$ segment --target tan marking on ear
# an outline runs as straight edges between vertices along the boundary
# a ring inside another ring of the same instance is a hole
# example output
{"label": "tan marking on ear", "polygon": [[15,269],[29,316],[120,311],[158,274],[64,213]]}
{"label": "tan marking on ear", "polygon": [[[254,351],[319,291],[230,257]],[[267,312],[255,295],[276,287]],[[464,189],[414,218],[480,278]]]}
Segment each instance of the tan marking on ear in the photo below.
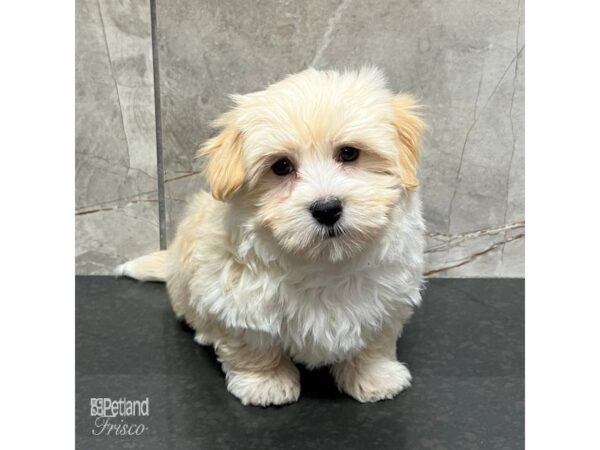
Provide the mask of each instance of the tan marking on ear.
{"label": "tan marking on ear", "polygon": [[224,128],[218,135],[208,140],[200,149],[197,156],[205,158],[203,172],[210,186],[211,193],[215,199],[223,201],[227,200],[242,187],[245,179],[245,169],[243,157],[243,133],[231,124],[231,112],[223,115],[213,123]]}
{"label": "tan marking on ear", "polygon": [[394,97],[393,101],[393,105],[395,116],[393,123],[397,130],[400,144],[400,160],[401,176],[405,187],[409,190],[415,191],[419,184],[418,169],[421,151],[421,143],[422,135],[427,126],[419,114],[418,110],[419,106],[416,100],[409,95],[399,94]]}

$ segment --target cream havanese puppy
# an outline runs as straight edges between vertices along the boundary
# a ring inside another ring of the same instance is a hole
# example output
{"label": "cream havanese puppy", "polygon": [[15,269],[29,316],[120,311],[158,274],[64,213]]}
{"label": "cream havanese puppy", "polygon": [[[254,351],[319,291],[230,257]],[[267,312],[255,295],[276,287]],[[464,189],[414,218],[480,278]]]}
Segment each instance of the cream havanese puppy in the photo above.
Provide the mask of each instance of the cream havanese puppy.
{"label": "cream havanese puppy", "polygon": [[116,269],[116,274],[148,281],[166,281],[173,312],[195,330],[197,343],[213,345],[225,375],[228,390],[245,404],[268,406],[294,402],[300,397],[298,362],[312,368],[328,364],[339,389],[363,403],[391,398],[409,386],[412,378],[406,366],[396,360],[396,341],[421,298],[424,234],[417,174],[421,136],[425,125],[411,96],[391,93],[380,70],[368,67],[355,72],[305,70],[256,93],[232,96],[235,106],[214,122],[221,132],[207,141],[199,151],[211,193],[198,193],[169,248],[125,263]]}

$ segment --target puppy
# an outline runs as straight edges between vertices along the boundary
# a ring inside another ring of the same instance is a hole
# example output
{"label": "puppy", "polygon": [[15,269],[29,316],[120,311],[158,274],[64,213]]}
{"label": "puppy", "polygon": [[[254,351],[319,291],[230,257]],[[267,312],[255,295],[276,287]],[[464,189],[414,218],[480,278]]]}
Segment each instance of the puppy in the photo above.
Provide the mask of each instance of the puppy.
{"label": "puppy", "polygon": [[296,401],[301,391],[296,361],[310,368],[329,365],[339,389],[363,403],[392,398],[411,384],[410,371],[396,359],[396,341],[413,310],[421,301],[424,231],[417,177],[421,135],[425,126],[412,97],[390,93],[380,70],[368,67],[355,72],[305,70],[256,93],[231,96],[236,106],[215,121],[221,133],[206,142],[199,152],[206,162],[204,170],[211,192],[197,194],[169,249],[130,261],[116,268],[116,274],[143,280],[166,281],[173,311],[196,331],[196,342],[214,347],[224,372],[228,390],[246,405],[278,405]]}

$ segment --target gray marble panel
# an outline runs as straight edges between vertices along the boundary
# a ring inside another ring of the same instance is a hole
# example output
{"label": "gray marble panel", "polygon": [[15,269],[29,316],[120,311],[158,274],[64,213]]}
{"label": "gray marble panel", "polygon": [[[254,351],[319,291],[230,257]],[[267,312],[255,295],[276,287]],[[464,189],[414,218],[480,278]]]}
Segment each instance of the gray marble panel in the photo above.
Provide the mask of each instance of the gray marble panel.
{"label": "gray marble panel", "polygon": [[[228,93],[256,91],[287,74],[310,66],[339,69],[373,63],[385,69],[393,89],[413,92],[422,98],[431,129],[426,138],[421,175],[429,244],[427,272],[432,276],[524,276],[524,241],[524,45],[523,6],[519,1],[482,2],[386,1],[300,1],[268,0],[257,2],[227,1],[158,0],[158,18],[168,236],[172,237],[190,196],[204,185],[194,153],[211,132],[207,123],[229,107]],[[149,7],[148,3],[81,0],[76,7],[77,56],[76,89],[76,187],[77,269],[78,273],[107,273],[115,263],[158,247],[158,236],[155,133]]]}
{"label": "gray marble panel", "polygon": [[197,148],[211,133],[208,123],[228,107],[227,94],[252,92],[288,74],[313,66],[327,70],[375,64],[386,70],[392,89],[412,92],[422,99],[431,129],[426,138],[421,175],[423,182],[422,192],[429,232],[428,271],[433,276],[523,276],[524,204],[524,82],[524,38],[523,4],[517,0],[456,2],[355,0],[294,2],[287,0],[267,0],[258,2],[203,0],[158,0],[158,18],[168,221],[168,234],[172,237],[188,198],[202,183],[197,174],[199,167],[193,157]]}
{"label": "gray marble panel", "polygon": [[149,3],[135,1],[77,0],[76,8],[76,273],[101,274],[109,273],[116,263],[158,248],[158,224],[156,198],[157,183],[152,64]]}

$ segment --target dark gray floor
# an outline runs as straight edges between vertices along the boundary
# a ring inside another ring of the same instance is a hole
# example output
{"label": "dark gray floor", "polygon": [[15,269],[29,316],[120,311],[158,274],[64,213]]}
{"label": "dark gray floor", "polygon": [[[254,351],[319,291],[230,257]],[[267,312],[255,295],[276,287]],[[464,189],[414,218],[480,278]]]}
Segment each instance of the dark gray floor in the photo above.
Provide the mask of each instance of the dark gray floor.
{"label": "dark gray floor", "polygon": [[[361,404],[338,392],[326,370],[302,371],[302,394],[298,404],[274,408],[244,407],[226,391],[223,376],[212,350],[194,343],[191,331],[178,323],[170,311],[164,285],[103,277],[76,277],[76,409],[77,447],[82,449],[127,448],[161,449],[180,448],[223,449],[321,448],[434,449],[516,449],[524,447],[524,281],[512,279],[433,279],[428,282],[423,305],[414,316],[398,346],[399,359],[407,363],[413,375],[413,386],[395,399],[374,404]],[[120,437],[92,434],[99,431],[90,412],[90,398],[137,399],[149,397],[149,416],[113,418],[110,424],[143,424],[147,429],[139,436]]]}

